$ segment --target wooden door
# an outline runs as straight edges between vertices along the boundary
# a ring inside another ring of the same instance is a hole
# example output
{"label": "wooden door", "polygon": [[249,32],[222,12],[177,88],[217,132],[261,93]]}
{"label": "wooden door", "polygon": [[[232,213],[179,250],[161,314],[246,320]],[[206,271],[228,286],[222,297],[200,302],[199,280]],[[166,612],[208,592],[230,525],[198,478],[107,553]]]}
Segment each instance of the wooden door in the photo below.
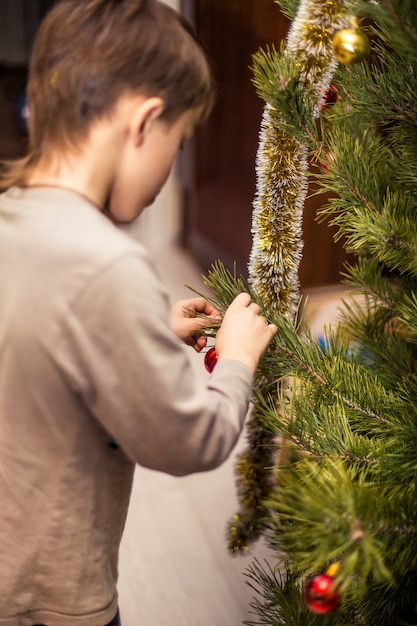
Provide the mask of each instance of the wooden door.
{"label": "wooden door", "polygon": [[[252,242],[251,228],[252,206],[256,186],[255,162],[260,124],[264,103],[256,94],[252,81],[252,56],[258,49],[273,45],[278,48],[288,32],[289,24],[274,0],[182,0],[181,9],[193,23],[210,56],[219,90],[217,104],[208,122],[198,130],[193,140],[185,147],[181,161],[181,174],[184,185],[184,243],[205,270],[219,257],[230,269],[236,264],[239,273],[247,276],[247,265]],[[302,288],[339,282],[339,274],[346,256],[342,246],[334,244],[332,232],[326,224],[317,224],[315,219],[319,196],[306,201],[304,216],[304,252],[299,274]]]}

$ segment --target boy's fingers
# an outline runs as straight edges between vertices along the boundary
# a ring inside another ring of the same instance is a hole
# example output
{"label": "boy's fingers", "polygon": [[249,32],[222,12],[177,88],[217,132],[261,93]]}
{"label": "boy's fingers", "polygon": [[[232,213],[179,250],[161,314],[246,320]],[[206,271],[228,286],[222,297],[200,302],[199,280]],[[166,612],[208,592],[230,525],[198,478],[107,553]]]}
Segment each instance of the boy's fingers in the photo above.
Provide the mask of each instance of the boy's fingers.
{"label": "boy's fingers", "polygon": [[196,339],[194,346],[194,347],[197,352],[199,352],[204,348],[205,348],[207,344],[207,340],[206,337],[202,336],[201,336]]}
{"label": "boy's fingers", "polygon": [[189,327],[192,329],[196,330],[200,329],[204,329],[207,327],[212,325],[218,321],[218,318],[213,318],[209,319],[196,317],[191,319],[190,318]]}
{"label": "boy's fingers", "polygon": [[199,313],[205,314],[209,316],[217,318],[220,315],[218,310],[207,300],[201,297],[195,300],[195,311]]}
{"label": "boy's fingers", "polygon": [[247,292],[243,292],[237,295],[232,302],[229,308],[246,307],[251,309],[254,313],[258,314],[262,311],[260,305],[252,301],[251,297]]}
{"label": "boy's fingers", "polygon": [[236,308],[244,306],[248,307],[251,303],[251,298],[249,294],[245,292],[242,292],[236,296],[230,305],[229,308]]}
{"label": "boy's fingers", "polygon": [[202,298],[191,301],[184,301],[183,306],[183,312],[186,317],[197,317],[196,313],[197,314],[202,314],[213,318],[213,321],[220,320],[221,318],[218,310],[210,303],[206,300]]}
{"label": "boy's fingers", "polygon": [[276,325],[271,323],[272,324],[268,324],[268,329],[270,329],[271,335],[271,339],[275,336],[278,330],[278,329]]}

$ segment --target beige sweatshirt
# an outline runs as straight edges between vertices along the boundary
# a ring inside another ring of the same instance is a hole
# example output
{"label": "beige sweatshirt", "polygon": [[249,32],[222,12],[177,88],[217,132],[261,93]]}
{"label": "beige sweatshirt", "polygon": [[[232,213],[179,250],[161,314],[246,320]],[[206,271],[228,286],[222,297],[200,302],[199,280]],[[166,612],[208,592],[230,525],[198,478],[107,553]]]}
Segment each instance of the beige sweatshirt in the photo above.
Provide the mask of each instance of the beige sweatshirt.
{"label": "beige sweatshirt", "polygon": [[[42,622],[51,626],[104,626],[116,613],[118,549],[126,518],[135,463],[175,475],[209,470],[221,464],[232,450],[241,431],[251,392],[252,374],[243,364],[232,360],[220,361],[207,381],[194,375],[189,347],[182,344],[170,330],[168,295],[146,250],[114,226],[95,206],[71,191],[51,188],[12,189],[0,197],[0,626],[28,626]],[[112,437],[120,447],[111,446]]]}

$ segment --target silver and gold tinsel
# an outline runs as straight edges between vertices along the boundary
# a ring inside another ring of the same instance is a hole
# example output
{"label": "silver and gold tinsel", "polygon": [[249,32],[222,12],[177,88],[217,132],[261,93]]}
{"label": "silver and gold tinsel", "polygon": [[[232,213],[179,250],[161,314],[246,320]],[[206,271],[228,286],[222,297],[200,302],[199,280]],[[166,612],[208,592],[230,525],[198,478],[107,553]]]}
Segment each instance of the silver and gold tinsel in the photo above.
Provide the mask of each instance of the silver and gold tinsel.
{"label": "silver and gold tinsel", "polygon": [[[308,143],[290,135],[281,121],[280,112],[266,98],[256,162],[257,186],[253,208],[252,229],[253,243],[248,266],[250,286],[268,310],[294,318],[296,314],[299,298],[298,271],[302,253],[302,217],[307,188],[308,156],[309,152]],[[310,104],[313,118],[318,118],[337,65],[332,42],[336,32],[349,26],[348,0],[301,0],[298,13],[290,29],[283,54],[291,55],[297,76],[267,75],[277,90],[284,91],[290,80],[296,79],[306,96],[314,100]],[[251,543],[261,535],[268,514],[265,503],[274,482],[272,469],[275,463],[276,443],[273,436],[263,430],[259,405],[255,399],[248,427],[248,445],[239,458],[236,466],[238,494],[241,508],[231,520],[229,546],[233,553],[246,551]],[[255,384],[255,397],[271,396],[271,381],[262,377]],[[278,389],[275,398],[278,404]]]}
{"label": "silver and gold tinsel", "polygon": [[298,297],[298,270],[302,252],[302,221],[303,205],[307,190],[308,149],[279,128],[279,122],[272,113],[271,108],[267,103],[265,108],[261,125],[259,149],[257,155],[257,193],[254,203],[252,226],[253,241],[249,265],[249,276],[251,287],[260,297],[268,309],[274,309],[285,315],[293,315],[297,307]]}
{"label": "silver and gold tinsel", "polygon": [[[299,297],[298,271],[302,253],[302,214],[307,191],[308,147],[282,130],[278,113],[272,110],[270,103],[266,103],[261,126],[259,146],[256,159],[257,189],[253,208],[252,229],[253,241],[249,264],[249,277],[251,285],[268,307],[287,315],[294,315]],[[314,116],[318,118],[337,65],[332,42],[335,33],[349,26],[350,22],[345,12],[348,3],[340,0],[302,0],[296,17],[289,31],[285,53],[292,56],[298,70],[298,81],[314,94]],[[286,77],[276,76],[276,88],[282,90]]]}

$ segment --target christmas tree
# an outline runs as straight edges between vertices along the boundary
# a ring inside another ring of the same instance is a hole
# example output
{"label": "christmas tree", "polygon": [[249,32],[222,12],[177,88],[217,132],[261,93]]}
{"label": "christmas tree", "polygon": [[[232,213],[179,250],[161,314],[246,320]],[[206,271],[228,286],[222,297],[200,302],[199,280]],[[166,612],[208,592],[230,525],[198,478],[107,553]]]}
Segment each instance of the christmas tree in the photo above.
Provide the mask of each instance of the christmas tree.
{"label": "christmas tree", "polygon": [[[249,262],[249,284],[217,263],[206,278],[218,307],[223,310],[242,288],[250,290],[265,314],[279,329],[257,372],[252,415],[248,426],[248,446],[237,462],[238,488],[241,508],[230,523],[230,550],[243,553],[262,534],[276,556],[275,563],[253,563],[246,574],[255,591],[252,624],[278,626],[417,625],[417,218],[417,5],[414,0],[279,0],[279,4],[292,23],[287,39],[277,51],[273,43],[254,57],[254,84],[265,103],[257,162],[258,184],[253,216],[253,246]],[[342,306],[340,324],[328,328],[320,343],[303,324],[297,272],[302,252],[302,213],[310,178],[319,190],[327,194],[318,218],[328,218],[354,259],[345,269],[343,279],[349,291]]]}

